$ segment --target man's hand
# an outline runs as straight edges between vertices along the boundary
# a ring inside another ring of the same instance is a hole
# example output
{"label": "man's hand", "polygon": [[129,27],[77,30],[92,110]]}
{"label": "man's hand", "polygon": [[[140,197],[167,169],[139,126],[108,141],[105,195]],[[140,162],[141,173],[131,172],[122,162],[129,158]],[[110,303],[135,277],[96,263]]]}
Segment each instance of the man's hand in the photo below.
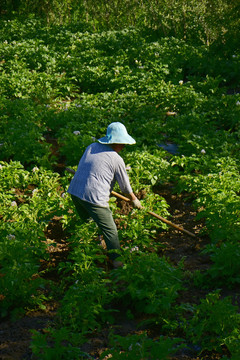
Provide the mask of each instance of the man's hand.
{"label": "man's hand", "polygon": [[140,202],[136,197],[133,201],[132,199],[132,204],[134,208],[141,209],[142,209],[142,206]]}
{"label": "man's hand", "polygon": [[127,196],[130,200],[132,205],[133,205],[134,208],[141,209],[143,208],[140,202],[137,198],[133,192],[129,194],[127,194]]}

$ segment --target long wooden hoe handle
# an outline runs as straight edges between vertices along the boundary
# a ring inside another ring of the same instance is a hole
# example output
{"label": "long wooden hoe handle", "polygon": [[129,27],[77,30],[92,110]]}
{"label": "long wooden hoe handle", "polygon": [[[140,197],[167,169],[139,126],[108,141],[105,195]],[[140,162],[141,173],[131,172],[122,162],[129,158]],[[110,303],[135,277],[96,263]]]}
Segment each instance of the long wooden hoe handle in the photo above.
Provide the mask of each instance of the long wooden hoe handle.
{"label": "long wooden hoe handle", "polygon": [[[147,211],[147,213],[155,217],[163,222],[176,229],[189,235],[193,237],[196,237],[196,235],[173,223],[157,214],[153,212],[149,211]],[[112,195],[117,197],[128,202],[130,202],[130,199],[114,191],[111,192]]]}
{"label": "long wooden hoe handle", "polygon": [[[163,222],[176,229],[187,234],[188,235],[195,238],[196,236],[196,235],[173,223],[157,214],[153,212],[149,211],[147,211],[147,213],[155,217]],[[124,200],[128,202],[130,202],[130,199],[114,191],[112,191],[111,194],[112,195],[120,199]],[[75,174],[75,172],[73,169],[67,168],[65,169],[70,173]]]}

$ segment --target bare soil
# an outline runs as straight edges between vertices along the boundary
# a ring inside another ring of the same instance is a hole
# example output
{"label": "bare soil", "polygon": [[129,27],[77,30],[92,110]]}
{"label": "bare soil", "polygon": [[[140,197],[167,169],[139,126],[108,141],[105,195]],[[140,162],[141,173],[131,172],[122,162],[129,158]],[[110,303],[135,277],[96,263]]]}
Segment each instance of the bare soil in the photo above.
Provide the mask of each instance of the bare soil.
{"label": "bare soil", "polygon": [[[171,220],[174,223],[195,234],[196,234],[196,239],[170,227],[168,230],[159,232],[157,239],[163,246],[159,252],[159,256],[163,255],[169,258],[173,264],[178,264],[184,257],[184,270],[191,272],[197,270],[206,270],[211,264],[210,260],[208,256],[203,256],[200,252],[209,241],[207,237],[199,234],[204,227],[204,221],[196,221],[197,214],[192,205],[190,194],[183,194],[177,195],[173,193],[171,184],[166,184],[155,189],[156,193],[164,197],[170,206],[169,211],[172,215]],[[31,342],[32,330],[36,330],[41,331],[54,321],[58,305],[57,300],[46,304],[46,310],[27,311],[21,318],[13,320],[6,319],[0,323],[0,360],[24,360],[33,359],[30,346]],[[60,261],[66,261],[69,251],[66,239],[67,235],[62,228],[60,218],[54,217],[48,227],[46,233],[46,238],[55,241],[57,246],[50,247],[50,261],[41,265],[51,270],[48,276],[57,283],[59,274],[56,270]],[[84,345],[82,350],[88,353],[96,359],[98,359],[103,350],[107,348],[109,329],[105,328],[100,333],[92,334],[88,342]],[[218,360],[222,358],[223,354],[227,355],[227,350],[223,348],[223,353],[221,354],[214,352],[201,354],[201,356],[197,356],[195,350],[185,349],[170,360]],[[137,327],[138,319],[130,320],[125,318],[121,313],[117,319],[117,323],[114,327],[115,333],[123,336],[129,334],[134,334],[140,331]],[[205,292],[194,287],[181,292],[179,302],[198,302],[200,298],[205,297]],[[161,335],[158,328],[152,328],[147,330],[152,337]],[[119,200],[119,205],[123,211],[129,211],[129,204]],[[144,193],[138,195],[143,198]]]}

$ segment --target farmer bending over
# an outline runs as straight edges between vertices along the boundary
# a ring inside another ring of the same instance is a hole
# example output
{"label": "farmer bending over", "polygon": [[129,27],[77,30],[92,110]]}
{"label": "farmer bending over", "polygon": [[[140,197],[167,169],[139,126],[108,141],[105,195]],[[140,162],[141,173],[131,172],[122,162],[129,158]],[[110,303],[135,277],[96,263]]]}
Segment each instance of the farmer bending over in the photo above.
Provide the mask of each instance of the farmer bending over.
{"label": "farmer bending over", "polygon": [[[82,220],[87,221],[90,217],[94,220],[102,232],[106,245],[108,250],[120,249],[120,246],[117,229],[108,203],[111,191],[113,190],[114,185],[117,181],[122,192],[128,196],[132,203],[133,207],[140,209],[142,207],[139,201],[133,193],[126,170],[124,161],[118,153],[124,148],[125,144],[135,144],[136,142],[128,133],[124,125],[119,122],[113,122],[108,126],[106,136],[98,140],[98,143],[93,143],[87,147],[80,161],[76,172],[69,186],[68,191],[71,195],[74,204],[79,215]],[[121,262],[116,260],[118,255],[115,253],[111,253],[110,258],[113,262],[114,267],[122,266]]]}

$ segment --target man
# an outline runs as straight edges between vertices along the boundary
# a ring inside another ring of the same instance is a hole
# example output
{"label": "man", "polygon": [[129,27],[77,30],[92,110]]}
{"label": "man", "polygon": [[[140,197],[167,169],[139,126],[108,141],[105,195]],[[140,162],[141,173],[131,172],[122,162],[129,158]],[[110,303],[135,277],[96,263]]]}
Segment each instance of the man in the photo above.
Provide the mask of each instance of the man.
{"label": "man", "polygon": [[[106,136],[98,140],[99,141],[88,146],[80,160],[77,170],[67,191],[71,194],[73,202],[80,217],[85,221],[91,217],[96,223],[101,230],[108,250],[120,249],[120,246],[117,229],[113,219],[112,213],[108,204],[111,191],[113,190],[114,185],[117,181],[122,192],[131,200],[133,207],[140,209],[142,207],[140,202],[133,193],[126,170],[124,161],[119,154],[126,144],[131,145],[137,143],[128,133],[125,126],[119,122],[113,122],[108,126]],[[114,267],[122,266],[121,262],[116,260],[118,255],[112,251],[109,257],[113,262]]]}

